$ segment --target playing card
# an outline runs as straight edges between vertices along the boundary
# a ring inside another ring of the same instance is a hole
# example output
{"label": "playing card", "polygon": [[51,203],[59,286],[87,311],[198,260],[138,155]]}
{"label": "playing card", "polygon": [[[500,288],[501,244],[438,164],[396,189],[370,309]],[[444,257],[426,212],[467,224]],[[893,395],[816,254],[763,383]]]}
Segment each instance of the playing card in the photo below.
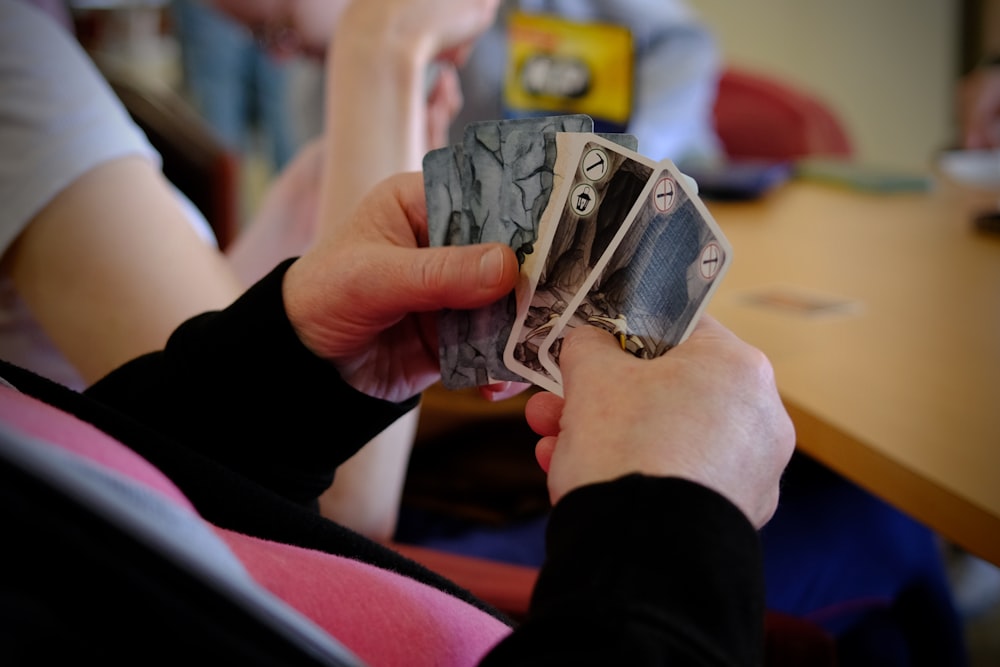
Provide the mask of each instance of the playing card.
{"label": "playing card", "polygon": [[[505,156],[529,154],[544,161],[544,153],[527,151],[523,146],[543,143],[543,134],[559,131],[584,131],[592,129],[593,121],[585,115],[549,117],[472,123],[467,127],[463,143],[452,147],[459,175],[462,194],[461,211],[450,217],[448,238],[452,244],[502,242],[517,250],[534,242],[534,224],[523,209],[515,219],[502,216],[501,196],[505,181]],[[487,384],[499,381],[519,381],[524,379],[503,365],[502,354],[516,311],[516,301],[512,295],[483,308],[466,311],[444,311],[439,318],[439,347],[443,385],[451,389]]]}
{"label": "playing card", "polygon": [[541,364],[551,373],[558,370],[558,361],[563,335],[570,328],[586,324],[602,327],[614,334],[623,348],[642,358],[656,358],[685,339],[694,326],[731,262],[731,246],[703,204],[689,189],[688,181],[669,160],[664,160],[644,188],[628,217],[542,344],[540,351]]}
{"label": "playing card", "polygon": [[474,122],[466,126],[462,145],[467,172],[472,179],[466,188],[464,204],[468,212],[472,243],[501,242],[516,248],[526,229],[531,227],[523,215],[513,220],[499,214],[504,210],[501,201],[505,187],[511,183],[507,160],[530,152],[525,148],[543,140],[543,134],[553,132],[592,132],[593,120],[585,115],[558,116]]}
{"label": "playing card", "polygon": [[422,163],[426,202],[429,245],[433,247],[449,245],[449,228],[452,218],[459,215],[462,207],[462,194],[459,186],[459,176],[454,151],[448,147],[430,151],[425,155]]}
{"label": "playing card", "polygon": [[[574,132],[592,129],[592,121],[587,115],[479,122],[468,125],[464,142],[430,152],[424,158],[425,191],[427,200],[429,245],[456,245],[490,241],[504,242],[514,249],[522,261],[533,253],[541,217],[558,177],[555,171],[557,133],[564,130]],[[453,389],[504,380],[524,379],[507,369],[502,360],[503,349],[515,318],[517,303],[513,293],[509,298],[475,311],[448,311],[439,318],[439,354],[445,386]],[[603,138],[635,150],[638,143],[634,134],[604,134]]]}
{"label": "playing card", "polygon": [[[525,254],[530,254],[538,237],[538,225],[553,188],[555,175],[554,170],[557,152],[556,132],[543,132],[540,138],[535,131],[513,130],[502,147],[501,156],[503,162],[498,215],[513,229],[509,246],[516,251],[522,261]],[[636,137],[630,134],[609,133],[597,135],[633,151],[637,150],[638,142]]]}
{"label": "playing card", "polygon": [[557,159],[555,173],[562,176],[557,191],[553,192],[539,225],[538,238],[534,253],[525,259],[522,278],[517,287],[517,316],[504,349],[503,359],[508,368],[544,388],[555,391],[560,379],[541,364],[537,354],[538,347],[584,281],[616,233],[656,166],[655,162],[593,134],[558,134],[557,139]]}
{"label": "playing card", "polygon": [[[462,146],[452,146],[428,152],[423,161],[429,246],[462,245],[470,243],[470,226],[465,219],[463,183],[468,183]],[[439,326],[439,359],[443,377],[449,378],[445,385],[454,388],[471,386],[488,381],[483,367],[475,356],[462,358],[470,352],[463,342],[471,337],[467,327],[463,326]],[[466,322],[459,320],[454,323],[460,325]]]}

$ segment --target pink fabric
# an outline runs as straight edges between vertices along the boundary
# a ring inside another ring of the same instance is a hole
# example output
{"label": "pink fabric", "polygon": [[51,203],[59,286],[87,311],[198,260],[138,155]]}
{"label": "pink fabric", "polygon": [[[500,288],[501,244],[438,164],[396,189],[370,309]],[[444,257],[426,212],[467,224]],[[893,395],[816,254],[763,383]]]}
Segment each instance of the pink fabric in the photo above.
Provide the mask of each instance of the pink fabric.
{"label": "pink fabric", "polygon": [[0,421],[28,435],[44,440],[115,471],[162,494],[174,502],[193,510],[193,506],[179,489],[160,471],[140,456],[103,432],[65,412],[31,397],[5,386],[0,386]]}
{"label": "pink fabric", "polygon": [[460,600],[409,578],[353,560],[307,549],[262,540],[222,529],[215,529],[260,584],[324,628],[368,664],[374,666],[468,666],[477,664],[484,654],[511,631],[506,625]]}
{"label": "pink fabric", "polygon": [[[215,527],[217,534],[223,539],[259,584],[322,627],[370,665],[456,667],[474,665],[497,642],[507,635],[510,629],[497,620],[458,599],[406,577],[347,558],[255,538]],[[26,434],[42,439],[113,470],[160,493],[179,504],[194,509],[181,491],[156,468],[119,442],[90,425],[62,411],[9,388],[0,385],[0,421]]]}

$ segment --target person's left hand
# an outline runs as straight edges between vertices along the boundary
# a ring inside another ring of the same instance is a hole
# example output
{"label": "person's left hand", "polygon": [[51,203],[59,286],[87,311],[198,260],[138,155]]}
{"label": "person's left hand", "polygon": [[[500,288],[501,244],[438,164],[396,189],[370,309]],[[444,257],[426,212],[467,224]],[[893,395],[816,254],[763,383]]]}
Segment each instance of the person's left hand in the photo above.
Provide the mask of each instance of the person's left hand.
{"label": "person's left hand", "polygon": [[[529,426],[542,437],[536,446],[536,457],[548,476],[547,483],[553,505],[576,488],[612,480],[632,473],[688,479],[727,497],[758,529],[769,520],[778,505],[780,477],[795,447],[795,430],[777,389],[773,368],[765,355],[706,314],[702,317],[689,338],[656,359],[638,359],[622,351],[611,335],[598,327],[582,326],[569,331],[559,356],[565,399],[544,391],[531,397],[524,410]],[[626,387],[627,391],[608,390]]]}
{"label": "person's left hand", "polygon": [[491,303],[512,291],[519,267],[514,252],[502,243],[428,248],[423,180],[420,172],[396,175],[379,184],[345,223],[320,238],[310,250],[290,267],[284,279],[283,291],[287,316],[303,343],[317,355],[334,363],[345,381],[366,394],[391,401],[406,400],[440,379],[436,324],[437,312],[445,308],[470,309]]}

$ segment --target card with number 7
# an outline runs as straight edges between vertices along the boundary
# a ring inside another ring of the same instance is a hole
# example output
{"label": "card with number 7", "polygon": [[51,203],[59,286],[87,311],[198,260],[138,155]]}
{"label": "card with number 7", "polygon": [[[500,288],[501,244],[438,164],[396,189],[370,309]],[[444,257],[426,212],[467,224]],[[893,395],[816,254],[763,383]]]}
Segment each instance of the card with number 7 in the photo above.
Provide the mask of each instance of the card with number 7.
{"label": "card with number 7", "polygon": [[693,193],[687,180],[671,162],[664,160],[649,180],[628,217],[539,349],[540,362],[550,373],[557,372],[562,339],[568,329],[583,325],[599,326],[614,334],[623,348],[642,358],[657,357],[682,341],[694,326],[731,262],[733,249],[699,198]]}
{"label": "card with number 7", "polygon": [[[572,156],[572,161],[561,182],[559,193],[554,192],[539,228],[539,241],[534,254],[527,283],[517,295],[517,315],[504,351],[504,362],[509,369],[544,388],[555,392],[561,383],[561,376],[541,366],[537,353],[538,345],[565,309],[617,232],[656,166],[656,162],[594,134],[563,135],[556,140],[564,146],[558,151],[562,159]],[[570,142],[578,144],[570,149]]]}

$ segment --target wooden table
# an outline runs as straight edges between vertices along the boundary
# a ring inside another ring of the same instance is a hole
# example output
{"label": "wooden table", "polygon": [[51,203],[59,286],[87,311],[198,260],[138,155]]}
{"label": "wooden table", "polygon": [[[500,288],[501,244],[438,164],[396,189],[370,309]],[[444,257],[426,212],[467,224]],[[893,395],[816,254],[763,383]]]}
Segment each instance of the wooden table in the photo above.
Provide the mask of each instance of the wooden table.
{"label": "wooden table", "polygon": [[[1000,236],[989,237],[972,231],[971,214],[997,205],[998,193],[964,190],[942,182],[930,193],[866,194],[815,183],[791,183],[757,203],[709,203],[709,208],[732,243],[735,259],[708,311],[768,355],[774,365],[780,392],[794,421],[801,449],[979,556],[1000,565]],[[804,313],[799,302],[820,303],[818,295],[847,303],[846,307]]]}
{"label": "wooden table", "polygon": [[[709,203],[709,207],[734,247],[734,261],[708,311],[768,355],[775,367],[778,385],[795,425],[801,449],[977,555],[1000,565],[1000,237],[986,237],[972,232],[971,214],[997,205],[1000,193],[963,191],[943,183],[933,193],[863,194],[832,186],[794,182],[755,203]],[[449,392],[436,387],[425,394],[418,441],[430,440],[442,433],[492,419],[523,419],[524,396],[494,405],[481,400],[475,391]],[[776,292],[797,297],[819,295],[847,303],[845,308],[812,314],[755,302],[755,297]]]}

